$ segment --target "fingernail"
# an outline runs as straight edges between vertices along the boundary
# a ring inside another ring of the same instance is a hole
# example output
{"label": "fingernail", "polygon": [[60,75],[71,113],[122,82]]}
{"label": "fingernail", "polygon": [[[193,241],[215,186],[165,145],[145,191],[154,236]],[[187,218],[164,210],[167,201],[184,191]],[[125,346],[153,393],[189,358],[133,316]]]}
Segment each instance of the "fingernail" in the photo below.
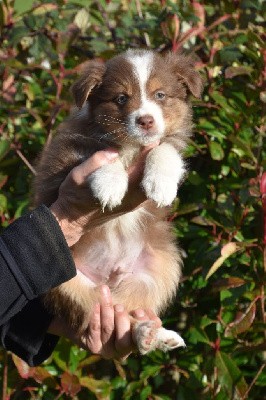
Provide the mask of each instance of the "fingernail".
{"label": "fingernail", "polygon": [[138,309],[139,310],[135,310],[134,313],[138,319],[139,318],[146,316],[145,315],[145,314],[144,310]]}
{"label": "fingernail", "polygon": [[120,304],[118,304],[114,306],[115,312],[123,312],[124,310],[124,306]]}
{"label": "fingernail", "polygon": [[109,150],[105,150],[105,155],[110,161],[116,159],[118,157],[119,153],[117,151],[112,149],[107,149]]}

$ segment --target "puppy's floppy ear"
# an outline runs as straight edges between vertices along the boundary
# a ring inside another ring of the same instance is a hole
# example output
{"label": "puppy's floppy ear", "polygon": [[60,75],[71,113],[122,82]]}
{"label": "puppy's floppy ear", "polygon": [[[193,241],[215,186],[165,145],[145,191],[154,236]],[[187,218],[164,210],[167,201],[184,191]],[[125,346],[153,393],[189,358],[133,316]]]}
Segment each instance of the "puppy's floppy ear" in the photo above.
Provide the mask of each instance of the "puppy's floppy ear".
{"label": "puppy's floppy ear", "polygon": [[79,79],[73,84],[71,89],[76,103],[77,107],[81,108],[87,99],[94,88],[100,86],[104,74],[106,69],[104,64],[96,61],[90,61],[85,64],[82,73]]}
{"label": "puppy's floppy ear", "polygon": [[174,72],[179,79],[183,81],[189,90],[195,98],[200,98],[203,90],[203,82],[199,72],[195,70],[195,64],[196,60],[195,56],[191,55],[186,55],[180,52],[176,53],[168,53],[168,60],[174,64]]}

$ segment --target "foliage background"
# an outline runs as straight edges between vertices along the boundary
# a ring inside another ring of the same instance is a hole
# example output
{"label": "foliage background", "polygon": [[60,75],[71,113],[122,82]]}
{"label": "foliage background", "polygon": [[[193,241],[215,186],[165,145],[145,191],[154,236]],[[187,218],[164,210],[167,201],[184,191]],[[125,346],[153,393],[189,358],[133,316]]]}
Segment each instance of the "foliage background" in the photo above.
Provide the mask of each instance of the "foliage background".
{"label": "foliage background", "polygon": [[266,399],[266,378],[265,369],[266,349],[264,295],[265,268],[263,264],[262,215],[259,181],[265,165],[263,114],[266,100],[264,59],[263,2],[259,0],[188,1],[100,0],[96,1],[76,0],[35,1],[31,0],[0,0],[0,135],[0,216],[3,228],[25,212],[29,204],[29,192],[34,160],[42,147],[68,113],[71,105],[69,89],[82,62],[89,58],[107,59],[127,47],[149,47],[162,51],[181,48],[195,51],[199,57],[197,66],[205,80],[205,90],[201,101],[194,102],[195,124],[195,135],[187,151],[190,172],[170,215],[178,239],[186,254],[183,280],[175,302],[164,319],[165,326],[178,330],[186,340],[187,348],[164,354],[159,351],[145,357],[132,356],[123,365],[104,361],[62,340],[53,355],[39,368],[30,368],[18,358],[0,349],[0,364],[3,399],[176,399],[180,400],[201,399]]}

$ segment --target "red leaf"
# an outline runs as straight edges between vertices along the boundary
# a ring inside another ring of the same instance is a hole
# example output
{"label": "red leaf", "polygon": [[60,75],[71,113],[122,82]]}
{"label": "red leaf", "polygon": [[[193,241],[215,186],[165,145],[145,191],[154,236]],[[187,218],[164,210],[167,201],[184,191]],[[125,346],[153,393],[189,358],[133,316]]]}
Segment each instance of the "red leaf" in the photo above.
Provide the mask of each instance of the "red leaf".
{"label": "red leaf", "polygon": [[266,172],[264,172],[261,179],[260,185],[260,189],[262,197],[263,216],[264,224],[263,222],[264,226],[263,242],[266,246]]}
{"label": "red leaf", "polygon": [[237,317],[234,321],[227,326],[225,330],[225,335],[226,337],[231,336],[236,336],[248,330],[252,324],[255,317],[256,311],[256,304],[253,302],[246,311],[246,312]]}
{"label": "red leaf", "polygon": [[68,373],[69,372],[64,372],[62,376],[61,377],[61,385],[64,392],[69,395],[74,396],[81,390],[81,386],[78,378],[76,375]]}
{"label": "red leaf", "polygon": [[13,75],[9,75],[3,82],[3,93],[2,95],[4,99],[8,102],[13,102],[13,98],[15,93],[16,93],[16,88],[14,84],[14,77]]}
{"label": "red leaf", "polygon": [[31,368],[28,364],[18,357],[16,355],[12,354],[12,357],[13,361],[17,368],[19,374],[22,378],[27,379],[32,376],[34,368]]}
{"label": "red leaf", "polygon": [[204,27],[205,23],[205,8],[199,3],[195,1],[195,2],[192,3],[192,6],[194,10],[194,12],[196,16],[199,20],[197,23],[198,26],[200,27]]}
{"label": "red leaf", "polygon": [[230,277],[226,278],[220,279],[214,282],[212,286],[213,286],[214,291],[219,291],[231,288],[235,288],[243,285],[246,283],[245,280],[242,279],[237,277]]}
{"label": "red leaf", "polygon": [[264,172],[262,176],[261,181],[260,187],[261,193],[262,195],[266,195],[266,172]]}
{"label": "red leaf", "polygon": [[2,188],[6,183],[8,179],[8,176],[6,175],[0,175],[0,189],[2,189]]}

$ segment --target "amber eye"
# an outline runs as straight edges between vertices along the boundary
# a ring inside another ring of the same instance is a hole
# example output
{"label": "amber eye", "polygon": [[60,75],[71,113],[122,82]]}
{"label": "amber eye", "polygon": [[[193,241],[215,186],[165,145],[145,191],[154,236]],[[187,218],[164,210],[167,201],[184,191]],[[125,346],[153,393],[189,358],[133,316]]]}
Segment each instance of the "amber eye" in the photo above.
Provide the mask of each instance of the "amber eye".
{"label": "amber eye", "polygon": [[126,103],[128,99],[128,97],[124,94],[119,94],[116,98],[115,100],[118,104],[122,105]]}
{"label": "amber eye", "polygon": [[156,95],[154,96],[156,100],[163,100],[165,98],[166,94],[162,91],[158,91],[154,94]]}

